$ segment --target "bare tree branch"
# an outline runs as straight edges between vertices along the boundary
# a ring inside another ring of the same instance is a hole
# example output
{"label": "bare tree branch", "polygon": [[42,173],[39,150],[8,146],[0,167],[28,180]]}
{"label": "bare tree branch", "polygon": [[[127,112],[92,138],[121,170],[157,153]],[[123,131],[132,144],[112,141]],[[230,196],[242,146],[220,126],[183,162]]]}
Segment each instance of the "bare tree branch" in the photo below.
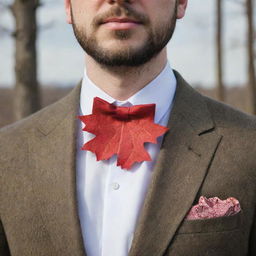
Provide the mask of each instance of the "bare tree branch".
{"label": "bare tree branch", "polygon": [[15,0],[13,3],[13,16],[15,20],[16,37],[15,38],[15,81],[16,79],[15,88],[15,94],[14,98],[15,114],[17,120],[22,118],[34,112],[40,108],[40,101],[39,86],[37,76],[37,53],[36,49],[37,29],[37,21],[36,12],[40,2],[39,0]]}
{"label": "bare tree branch", "polygon": [[217,22],[216,31],[216,61],[217,66],[216,68],[217,82],[218,80],[217,91],[217,95],[219,100],[221,101],[225,101],[225,87],[223,79],[223,47],[223,4],[222,0],[216,0],[216,24]]}

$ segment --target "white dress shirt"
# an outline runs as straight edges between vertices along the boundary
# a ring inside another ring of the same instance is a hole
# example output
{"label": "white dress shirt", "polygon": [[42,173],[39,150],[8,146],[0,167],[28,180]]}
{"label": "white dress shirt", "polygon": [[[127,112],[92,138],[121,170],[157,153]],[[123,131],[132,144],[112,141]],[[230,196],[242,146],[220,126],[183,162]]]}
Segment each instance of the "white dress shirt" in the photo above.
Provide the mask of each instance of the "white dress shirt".
{"label": "white dress shirt", "polygon": [[[128,171],[116,166],[116,156],[104,161],[96,161],[95,155],[89,151],[84,151],[80,150],[83,145],[96,136],[81,130],[85,126],[80,122],[78,126],[77,155],[77,190],[79,215],[84,243],[86,250],[87,256],[127,256],[131,245],[136,225],[145,197],[151,178],[152,173],[162,141],[163,136],[159,137],[157,144],[147,143],[145,147],[153,160],[134,164],[132,168]],[[156,103],[155,123],[166,126],[168,121],[176,88],[176,80],[173,72],[168,62],[165,67],[157,77],[141,90],[127,100],[121,102],[114,99],[92,83],[85,72],[81,89],[80,106],[80,115],[87,115],[92,113],[93,101],[94,97],[99,97],[111,103],[121,106]]]}

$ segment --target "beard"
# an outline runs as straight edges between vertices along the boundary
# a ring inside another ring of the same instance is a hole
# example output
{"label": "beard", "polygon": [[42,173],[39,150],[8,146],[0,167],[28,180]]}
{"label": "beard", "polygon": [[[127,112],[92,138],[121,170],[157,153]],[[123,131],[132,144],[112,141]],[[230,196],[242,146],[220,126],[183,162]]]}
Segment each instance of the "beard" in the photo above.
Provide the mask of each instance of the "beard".
{"label": "beard", "polygon": [[[102,24],[105,19],[111,17],[116,16],[116,17],[124,15],[129,18],[133,18],[141,22],[145,27],[147,36],[144,42],[140,47],[134,48],[133,46],[125,47],[120,47],[120,49],[112,50],[104,49],[96,38],[95,33],[88,34],[82,27],[79,27],[75,20],[72,9],[71,10],[73,30],[77,40],[85,52],[101,65],[109,68],[122,66],[127,67],[137,67],[146,63],[156,56],[165,47],[172,37],[176,26],[177,0],[176,2],[174,12],[164,24],[156,24],[155,28],[152,27],[149,20],[146,16],[135,11],[129,5],[125,5],[112,7],[108,13],[94,18],[91,26],[93,32],[97,31],[98,27]],[[116,30],[112,32],[112,36],[118,40],[128,40],[132,35],[132,31],[128,30]]]}

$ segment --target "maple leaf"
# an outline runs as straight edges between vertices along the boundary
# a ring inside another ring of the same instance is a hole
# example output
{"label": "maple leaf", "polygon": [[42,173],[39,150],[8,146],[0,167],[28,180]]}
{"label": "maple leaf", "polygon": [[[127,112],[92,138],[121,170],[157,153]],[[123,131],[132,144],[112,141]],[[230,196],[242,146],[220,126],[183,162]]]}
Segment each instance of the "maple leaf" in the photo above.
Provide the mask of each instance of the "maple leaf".
{"label": "maple leaf", "polygon": [[130,107],[118,107],[103,100],[98,97],[94,98],[93,112],[91,115],[79,116],[79,118],[85,125],[82,131],[87,131],[97,136],[85,144],[82,148],[82,150],[87,150],[95,153],[97,160],[107,160],[116,154],[117,156],[117,166],[119,166],[123,169],[129,170],[135,162],[150,161],[152,160],[150,156],[144,147],[145,142],[157,144],[157,138],[167,132],[168,128],[154,123],[155,104],[138,105]]}

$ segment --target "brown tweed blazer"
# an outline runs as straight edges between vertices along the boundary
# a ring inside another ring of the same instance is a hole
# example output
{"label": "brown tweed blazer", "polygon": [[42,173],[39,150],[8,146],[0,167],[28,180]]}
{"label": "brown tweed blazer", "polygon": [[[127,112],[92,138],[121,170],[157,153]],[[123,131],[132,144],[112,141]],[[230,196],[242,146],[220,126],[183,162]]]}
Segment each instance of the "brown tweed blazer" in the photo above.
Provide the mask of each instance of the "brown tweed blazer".
{"label": "brown tweed blazer", "polygon": [[[136,229],[129,256],[256,256],[256,250],[256,121],[255,117],[247,115],[199,94],[186,83],[179,74],[175,72],[178,83],[174,105],[168,125],[170,130],[165,136],[152,179]],[[67,96],[58,102],[19,122],[0,130],[0,256],[85,256],[77,210],[75,154],[76,144],[76,117],[79,104],[80,87],[78,86]],[[216,196],[222,199],[233,197],[237,198],[241,205],[242,211],[235,216],[203,220],[183,220],[189,210],[198,200],[201,195],[208,197]]]}

